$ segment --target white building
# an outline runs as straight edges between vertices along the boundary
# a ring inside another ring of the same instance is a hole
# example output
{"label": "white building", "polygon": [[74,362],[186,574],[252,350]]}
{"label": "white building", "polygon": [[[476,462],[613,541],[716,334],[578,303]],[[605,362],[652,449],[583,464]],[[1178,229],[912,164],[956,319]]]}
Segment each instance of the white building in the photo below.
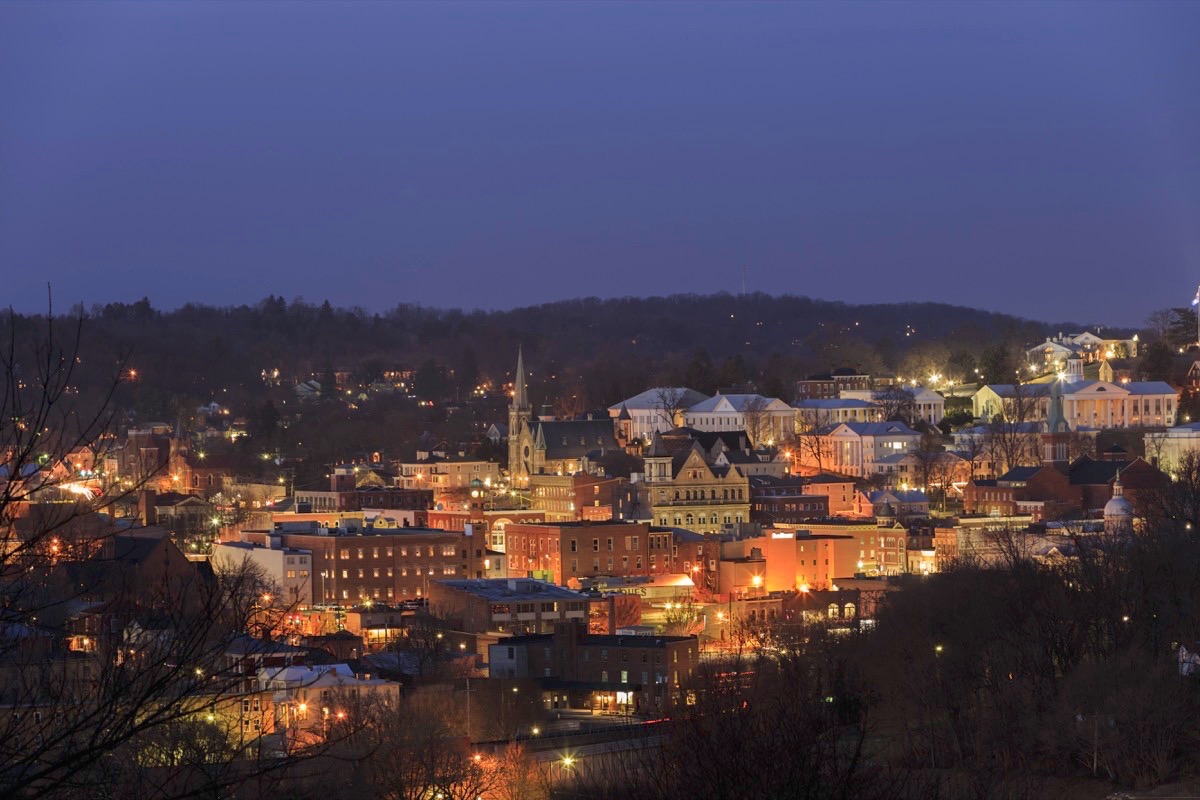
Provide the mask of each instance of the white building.
{"label": "white building", "polygon": [[[1062,387],[1064,419],[1072,429],[1085,428],[1103,429],[1170,426],[1174,425],[1178,408],[1178,392],[1164,381],[1119,383],[1087,380],[1064,380]],[[972,398],[973,411],[977,418],[986,420],[1002,413],[1008,418],[1023,417],[1020,421],[1044,421],[1048,418],[1050,401],[1050,384],[989,385],[980,388]],[[1024,414],[1016,412],[1018,406],[1025,406]]]}
{"label": "white building", "polygon": [[400,684],[378,678],[357,676],[345,663],[302,667],[298,665],[260,669],[256,675],[259,691],[270,693],[276,718],[275,730],[286,730],[294,735],[326,735],[332,725],[346,716],[348,704],[363,701],[372,706],[397,706],[400,693]]}
{"label": "white building", "polygon": [[460,456],[431,454],[428,458],[407,462],[397,462],[397,486],[410,489],[432,489],[436,491],[447,491],[469,488],[476,479],[488,487],[500,480],[500,465],[495,462]]}
{"label": "white building", "polygon": [[686,408],[683,414],[683,425],[702,431],[745,431],[754,445],[772,444],[795,431],[795,410],[780,399],[768,398],[758,394],[718,394]]}
{"label": "white building", "polygon": [[280,601],[287,608],[306,608],[312,606],[311,551],[288,548],[278,546],[278,537],[270,537],[272,546],[266,547],[240,542],[227,542],[214,545],[211,561],[214,569],[221,571],[232,571],[241,569],[247,560],[263,571],[265,577],[274,582],[281,594]]}
{"label": "white building", "polygon": [[798,430],[805,431],[811,428],[844,422],[865,422],[880,421],[882,417],[882,410],[879,405],[867,399],[846,399],[815,399],[801,400],[795,403]]}
{"label": "white building", "polygon": [[609,416],[616,420],[625,412],[629,415],[630,438],[649,442],[655,432],[666,432],[683,424],[681,411],[708,399],[708,396],[686,387],[655,387],[609,407]]}
{"label": "white building", "polygon": [[[932,425],[938,425],[944,417],[945,402],[944,398],[940,393],[924,387],[896,387],[900,390],[907,392],[912,398],[912,404],[913,422],[924,421]],[[846,390],[841,393],[841,398],[849,400],[874,401],[874,392],[866,390]]]}
{"label": "white building", "polygon": [[1193,422],[1168,428],[1162,432],[1147,433],[1144,438],[1145,444],[1146,460],[1169,474],[1179,465],[1184,457],[1191,453],[1200,453],[1200,423]]}
{"label": "white building", "polygon": [[805,463],[807,457],[801,451],[800,458],[804,466],[823,469],[846,475],[863,478],[876,474],[876,462],[887,456],[913,451],[920,441],[922,435],[902,422],[852,422],[837,424],[821,432],[822,451],[828,455],[823,464]]}
{"label": "white building", "polygon": [[1025,352],[1027,363],[1038,370],[1053,370],[1062,368],[1071,358],[1077,358],[1089,363],[1099,360],[1117,358],[1135,358],[1138,354],[1139,339],[1136,334],[1131,339],[1106,338],[1094,333],[1085,331],[1080,333],[1066,334],[1060,333],[1055,337],[1046,337],[1045,341],[1027,348]]}

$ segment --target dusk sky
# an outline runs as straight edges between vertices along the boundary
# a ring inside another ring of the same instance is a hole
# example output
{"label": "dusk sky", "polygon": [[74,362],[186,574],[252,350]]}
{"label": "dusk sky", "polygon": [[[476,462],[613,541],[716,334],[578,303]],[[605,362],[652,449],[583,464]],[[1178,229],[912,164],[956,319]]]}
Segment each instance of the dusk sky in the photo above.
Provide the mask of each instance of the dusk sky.
{"label": "dusk sky", "polygon": [[1137,325],[1155,308],[1187,304],[1200,280],[1200,3],[1008,3],[532,4],[200,2],[178,3],[0,3],[0,301],[24,311],[43,310],[47,280],[60,307],[150,296],[155,306],[253,303],[271,293],[381,311],[404,301],[436,306],[502,308],[571,297],[739,291],[743,264],[749,289],[862,302],[939,300],[1043,319]]}

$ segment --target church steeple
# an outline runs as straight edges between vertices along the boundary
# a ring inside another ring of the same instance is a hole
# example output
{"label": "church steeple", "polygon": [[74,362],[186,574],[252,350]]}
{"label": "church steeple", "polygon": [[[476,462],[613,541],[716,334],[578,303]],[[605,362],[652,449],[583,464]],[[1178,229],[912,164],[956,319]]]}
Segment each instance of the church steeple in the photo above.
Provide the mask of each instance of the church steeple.
{"label": "church steeple", "polygon": [[514,408],[525,410],[529,408],[525,372],[523,360],[523,351],[519,346],[516,370],[514,381],[514,387],[512,404]]}
{"label": "church steeple", "polygon": [[509,430],[508,448],[509,452],[509,478],[515,486],[528,478],[531,452],[529,445],[530,439],[532,416],[528,395],[522,349],[519,348],[516,370],[514,377],[512,400],[508,410]]}

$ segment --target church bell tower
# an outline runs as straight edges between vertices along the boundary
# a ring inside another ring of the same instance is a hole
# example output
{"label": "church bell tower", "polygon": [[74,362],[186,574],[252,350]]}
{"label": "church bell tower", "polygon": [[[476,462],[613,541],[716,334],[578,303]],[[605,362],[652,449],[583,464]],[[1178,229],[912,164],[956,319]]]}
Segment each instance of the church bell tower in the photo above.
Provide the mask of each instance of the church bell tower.
{"label": "church bell tower", "polygon": [[516,371],[513,383],[513,392],[508,415],[508,469],[511,483],[515,486],[518,480],[527,477],[521,453],[523,433],[531,416],[531,410],[528,398],[522,351],[519,347]]}

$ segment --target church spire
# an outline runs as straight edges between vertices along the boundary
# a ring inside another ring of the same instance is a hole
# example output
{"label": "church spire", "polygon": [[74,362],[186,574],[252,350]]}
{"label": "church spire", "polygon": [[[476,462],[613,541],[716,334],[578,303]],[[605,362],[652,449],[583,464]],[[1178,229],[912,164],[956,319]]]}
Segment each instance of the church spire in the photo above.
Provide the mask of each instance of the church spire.
{"label": "church spire", "polygon": [[513,408],[526,409],[529,407],[527,392],[525,372],[523,360],[523,352],[521,347],[519,347],[516,371],[514,380],[513,403]]}

